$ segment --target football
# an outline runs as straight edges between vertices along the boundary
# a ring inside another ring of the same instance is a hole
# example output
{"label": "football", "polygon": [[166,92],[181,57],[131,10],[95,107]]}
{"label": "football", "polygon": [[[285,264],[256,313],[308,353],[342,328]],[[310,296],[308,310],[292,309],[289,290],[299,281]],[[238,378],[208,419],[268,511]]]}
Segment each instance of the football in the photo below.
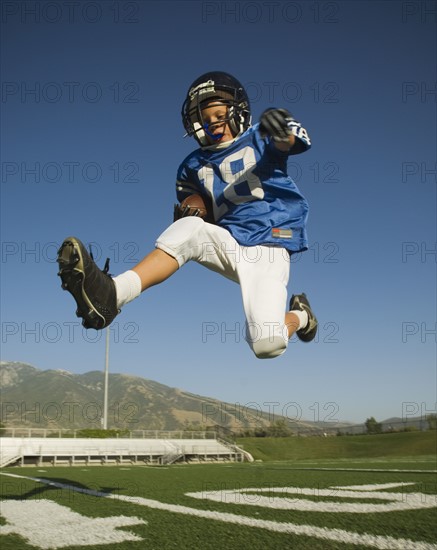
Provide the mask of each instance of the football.
{"label": "football", "polygon": [[204,199],[201,195],[197,194],[193,194],[188,197],[181,202],[180,206],[181,210],[189,208],[189,212],[185,215],[191,216],[196,215],[196,212],[199,211],[197,215],[204,219],[208,217],[209,211],[206,203]]}

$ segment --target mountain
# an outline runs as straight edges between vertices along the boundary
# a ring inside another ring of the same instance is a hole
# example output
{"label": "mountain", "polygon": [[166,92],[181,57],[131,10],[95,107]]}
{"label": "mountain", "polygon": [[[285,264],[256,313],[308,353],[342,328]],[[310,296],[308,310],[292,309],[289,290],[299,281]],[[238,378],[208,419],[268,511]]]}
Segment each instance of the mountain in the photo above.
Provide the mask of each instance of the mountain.
{"label": "mountain", "polygon": [[[238,433],[250,430],[262,431],[278,421],[287,425],[293,432],[301,435],[327,433],[331,434],[342,433],[358,434],[367,432],[364,423],[295,421],[278,415],[198,395],[139,377],[115,373],[109,375],[108,428],[113,429],[146,430],[170,430],[193,429],[202,430],[216,426]],[[102,371],[94,371],[83,374],[74,374],[65,370],[41,370],[31,365],[18,362],[0,362],[1,413],[0,422],[8,427],[51,428],[66,429],[102,428],[104,392],[104,379]],[[407,429],[427,429],[428,423],[425,417],[392,418],[381,421],[383,432],[400,431]]]}
{"label": "mountain", "polygon": [[[236,432],[267,428],[273,421],[284,420],[294,432],[313,433],[325,429],[323,423],[290,421],[284,417],[194,394],[139,377],[115,373],[109,374],[108,429],[157,430],[203,429],[217,425]],[[103,373],[99,370],[77,375],[64,370],[41,370],[30,365],[17,362],[0,362],[1,403],[1,422],[8,427],[57,428],[67,429],[100,428],[103,411],[104,391]],[[347,426],[348,422],[334,425],[330,423],[330,429]]]}

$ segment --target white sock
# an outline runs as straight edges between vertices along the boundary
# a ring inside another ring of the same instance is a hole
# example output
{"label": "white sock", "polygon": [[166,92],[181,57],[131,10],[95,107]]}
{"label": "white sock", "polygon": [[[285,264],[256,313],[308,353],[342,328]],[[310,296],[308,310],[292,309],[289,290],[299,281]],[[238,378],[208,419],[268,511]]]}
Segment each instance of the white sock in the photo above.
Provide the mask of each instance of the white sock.
{"label": "white sock", "polygon": [[298,317],[299,321],[299,325],[297,329],[298,330],[305,328],[308,323],[308,315],[307,311],[303,310],[291,310],[291,313],[295,314]]}
{"label": "white sock", "polygon": [[117,307],[120,308],[133,300],[141,294],[141,280],[139,276],[136,272],[129,270],[118,276],[113,279],[116,288],[117,302]]}

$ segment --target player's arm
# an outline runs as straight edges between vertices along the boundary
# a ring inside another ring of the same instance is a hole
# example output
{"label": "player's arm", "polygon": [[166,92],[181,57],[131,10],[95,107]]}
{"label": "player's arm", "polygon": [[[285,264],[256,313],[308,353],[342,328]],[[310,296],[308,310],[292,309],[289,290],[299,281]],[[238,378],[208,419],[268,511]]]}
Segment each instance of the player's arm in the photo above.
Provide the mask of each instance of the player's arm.
{"label": "player's arm", "polygon": [[261,134],[265,136],[272,136],[274,145],[278,150],[292,154],[303,152],[311,146],[309,137],[305,129],[293,117],[286,109],[269,108],[261,114],[259,129]]}
{"label": "player's arm", "polygon": [[195,171],[184,161],[178,168],[177,172],[176,181],[176,196],[179,203],[183,202],[183,200],[190,196],[194,194],[201,194],[201,189],[199,185],[198,179],[196,178]]}
{"label": "player's arm", "polygon": [[176,183],[176,194],[178,202],[174,204],[173,213],[173,222],[181,218],[189,216],[196,216],[200,214],[200,209],[196,213],[196,209],[190,206],[185,204],[186,200],[194,195],[200,195],[200,189],[194,179],[190,169],[183,163],[178,168]]}

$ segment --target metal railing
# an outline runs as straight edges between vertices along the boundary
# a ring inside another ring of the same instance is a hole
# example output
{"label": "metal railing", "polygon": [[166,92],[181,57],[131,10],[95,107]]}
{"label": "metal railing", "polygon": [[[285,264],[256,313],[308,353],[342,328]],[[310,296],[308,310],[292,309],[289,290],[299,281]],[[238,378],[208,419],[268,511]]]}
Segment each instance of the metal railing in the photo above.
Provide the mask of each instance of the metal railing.
{"label": "metal railing", "polygon": [[[161,430],[132,430],[132,431],[111,435],[110,438],[129,439],[216,439],[216,431],[191,431],[177,430],[173,431]],[[91,438],[100,437],[97,435],[84,435],[84,430],[80,429],[75,430],[42,428],[12,427],[7,428],[0,428],[0,437],[17,437],[24,438],[38,437],[49,438],[80,438],[87,437]]]}

